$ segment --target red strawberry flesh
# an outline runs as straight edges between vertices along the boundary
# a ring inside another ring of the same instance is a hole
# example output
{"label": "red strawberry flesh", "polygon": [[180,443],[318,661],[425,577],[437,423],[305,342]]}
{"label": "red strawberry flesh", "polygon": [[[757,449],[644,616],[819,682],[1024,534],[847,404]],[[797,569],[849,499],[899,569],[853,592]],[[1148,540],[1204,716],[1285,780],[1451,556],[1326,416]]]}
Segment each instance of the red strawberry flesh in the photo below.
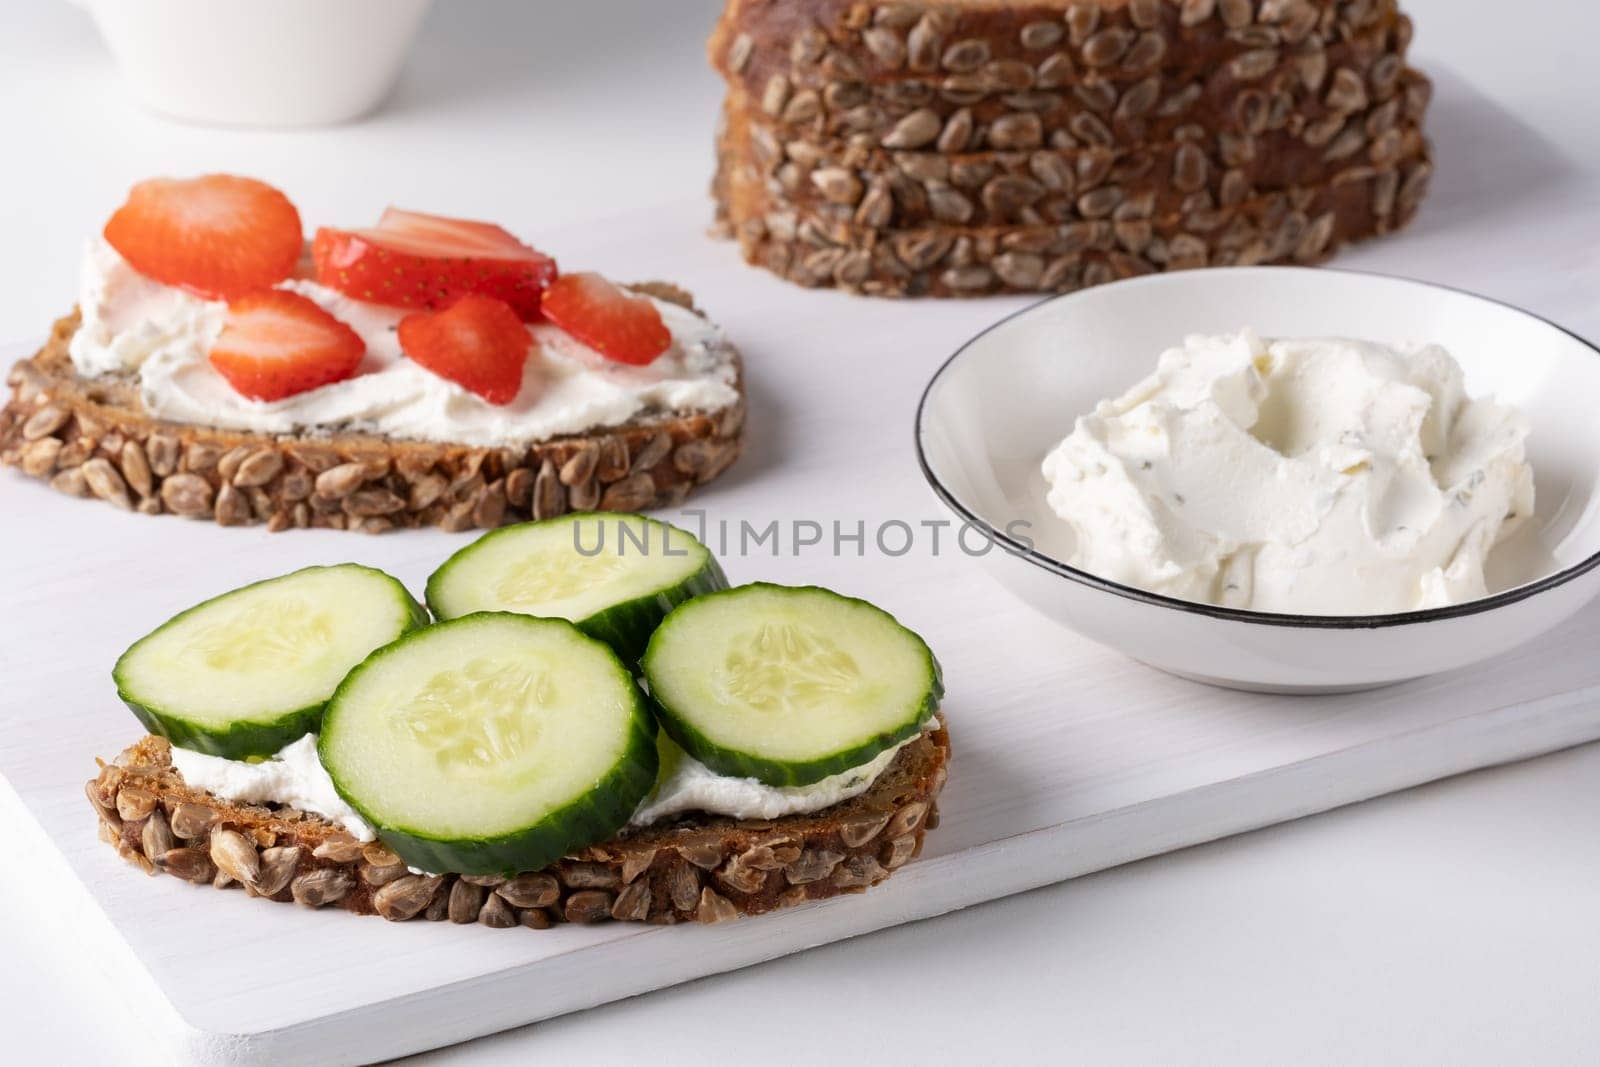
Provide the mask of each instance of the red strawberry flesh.
{"label": "red strawberry flesh", "polygon": [[477,294],[462,296],[445,311],[416,311],[399,322],[398,337],[403,351],[411,360],[497,406],[513,403],[520,393],[532,338],[515,311],[503,301]]}
{"label": "red strawberry flesh", "polygon": [[672,337],[657,308],[648,298],[631,293],[595,273],[565,274],[553,283],[544,296],[543,309],[544,316],[568,333],[611,360],[632,365],[648,365],[671,347]]}
{"label": "red strawberry flesh", "polygon": [[277,401],[352,377],[364,356],[365,344],[354,330],[307,297],[288,290],[268,289],[242,296],[230,304],[223,328],[209,355],[211,364],[242,395],[258,401]]}
{"label": "red strawberry flesh", "polygon": [[461,296],[477,293],[506,302],[525,322],[539,319],[542,293],[558,273],[554,261],[493,224],[421,214],[389,208],[376,228],[355,230],[319,229],[312,246],[317,280],[356,299],[398,307],[437,310],[449,307]]}
{"label": "red strawberry flesh", "polygon": [[299,215],[292,203],[275,188],[257,180],[229,175],[209,175],[191,179],[155,178],[136,184],[103,229],[104,237],[135,270],[165,284],[177,286],[209,299],[230,299],[279,282],[291,274],[301,254],[304,242]]}

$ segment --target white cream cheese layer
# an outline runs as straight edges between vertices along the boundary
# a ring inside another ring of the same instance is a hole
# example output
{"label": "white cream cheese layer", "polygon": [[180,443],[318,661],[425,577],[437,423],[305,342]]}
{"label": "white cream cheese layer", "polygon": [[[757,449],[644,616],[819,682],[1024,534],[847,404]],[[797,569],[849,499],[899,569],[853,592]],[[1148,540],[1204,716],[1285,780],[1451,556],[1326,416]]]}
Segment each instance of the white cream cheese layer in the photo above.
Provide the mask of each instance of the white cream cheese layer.
{"label": "white cream cheese layer", "polygon": [[1513,409],[1466,396],[1460,366],[1438,345],[1401,350],[1354,339],[1263,340],[1247,329],[1234,336],[1194,337],[1162,355],[1157,371],[1117,399],[1101,402],[1043,461],[1049,504],[1077,534],[1069,564],[1101,577],[1181,599],[1267,612],[1339,615],[1389,613],[1440,606],[1486,596],[1484,565],[1491,548],[1534,510],[1533,474],[1524,457],[1528,425]]}
{"label": "white cream cheese layer", "polygon": [[643,826],[686,812],[702,812],[742,819],[770,819],[820,810],[865,793],[914,737],[882,753],[865,764],[805,786],[774,787],[753,778],[739,778],[720,775],[686,753],[663,733],[657,738],[661,764],[655,789],[645,799],[630,820],[630,825]]}
{"label": "white cream cheese layer", "polygon": [[233,802],[253,804],[278,803],[321,816],[341,826],[359,841],[367,842],[376,839],[372,827],[340,797],[318,756],[316,735],[309,734],[286,746],[272,758],[256,763],[227,759],[172,746],[172,763],[187,784]]}
{"label": "white cream cheese layer", "polygon": [[[633,815],[629,825],[642,826],[690,811],[743,819],[766,819],[815,811],[852,798],[868,790],[910,740],[888,750],[863,765],[804,787],[772,787],[757,780],[719,776],[662,735],[658,743],[662,763],[656,786]],[[226,759],[172,746],[173,765],[191,787],[206,790],[225,800],[253,804],[274,803],[292,806],[334,821],[361,842],[375,840],[373,828],[340,797],[318,757],[314,733],[291,743],[270,759],[257,763]]]}
{"label": "white cream cheese layer", "polygon": [[395,330],[405,311],[357,301],[307,279],[291,279],[281,285],[308,297],[356,330],[368,347],[356,377],[275,402],[257,402],[239,395],[210,365],[207,356],[224,323],[226,307],[140,275],[102,238],[88,244],[80,284],[82,323],[69,348],[76,370],[86,378],[118,373],[136,378],[146,410],[158,418],[263,433],[345,430],[488,447],[519,446],[561,434],[620,424],[644,411],[718,410],[736,401],[734,356],[717,327],[677,305],[653,300],[674,340],[671,349],[646,367],[614,363],[550,323],[536,323],[522,390],[510,405],[495,406],[403,357]]}

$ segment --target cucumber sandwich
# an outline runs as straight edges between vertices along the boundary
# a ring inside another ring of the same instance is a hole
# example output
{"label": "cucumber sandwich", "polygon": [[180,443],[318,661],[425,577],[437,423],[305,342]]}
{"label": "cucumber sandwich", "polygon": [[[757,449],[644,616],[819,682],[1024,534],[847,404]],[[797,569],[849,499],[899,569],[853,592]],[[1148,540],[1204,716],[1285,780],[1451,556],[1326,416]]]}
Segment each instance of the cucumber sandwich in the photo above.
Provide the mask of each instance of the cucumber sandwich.
{"label": "cucumber sandwich", "polygon": [[238,589],[185,611],[134,644],[113,670],[119,694],[151,732],[88,785],[105,833],[132,862],[201,883],[242,884],[256,896],[403,919],[416,916],[501,926],[607,919],[715,921],[870,887],[913,857],[933,822],[948,760],[939,665],[924,641],[877,606],[824,589],[759,583],[730,588],[717,560],[687,532],[641,516],[581,515],[502,528],[459,550],[428,579],[425,612],[394,577],[354,564],[308,569]]}

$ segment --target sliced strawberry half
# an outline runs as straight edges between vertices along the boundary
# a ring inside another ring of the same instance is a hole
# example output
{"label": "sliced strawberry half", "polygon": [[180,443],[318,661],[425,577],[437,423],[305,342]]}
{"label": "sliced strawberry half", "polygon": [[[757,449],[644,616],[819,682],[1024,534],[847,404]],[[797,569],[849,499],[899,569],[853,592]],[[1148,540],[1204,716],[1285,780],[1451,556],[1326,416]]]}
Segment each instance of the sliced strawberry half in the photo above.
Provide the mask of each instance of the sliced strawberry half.
{"label": "sliced strawberry half", "polygon": [[494,224],[429,215],[389,208],[376,228],[357,230],[319,229],[312,244],[317,280],[356,299],[405,308],[443,309],[470,292],[504,300],[524,321],[539,319],[542,293],[558,273],[555,262]]}
{"label": "sliced strawberry half", "polygon": [[157,178],[135,184],[123,205],[109,219],[102,234],[117,252],[141,274],[210,299],[231,299],[256,289],[267,288],[289,276],[301,254],[304,241],[299,213],[285,195],[268,184],[249,178],[218,174],[188,179]]}
{"label": "sliced strawberry half", "polygon": [[209,355],[210,363],[242,395],[262,402],[279,400],[352,377],[363,357],[366,345],[355,331],[310,299],[290,290],[268,289],[242,296],[230,304],[223,328]]}
{"label": "sliced strawberry half", "polygon": [[411,313],[399,321],[398,340],[408,358],[498,406],[512,403],[519,394],[532,337],[512,307],[502,300],[478,294],[467,294],[444,311]]}
{"label": "sliced strawberry half", "polygon": [[555,281],[544,295],[543,313],[550,321],[611,360],[634,365],[645,365],[656,359],[671,346],[672,337],[657,308],[647,298],[630,293],[596,273],[565,274]]}

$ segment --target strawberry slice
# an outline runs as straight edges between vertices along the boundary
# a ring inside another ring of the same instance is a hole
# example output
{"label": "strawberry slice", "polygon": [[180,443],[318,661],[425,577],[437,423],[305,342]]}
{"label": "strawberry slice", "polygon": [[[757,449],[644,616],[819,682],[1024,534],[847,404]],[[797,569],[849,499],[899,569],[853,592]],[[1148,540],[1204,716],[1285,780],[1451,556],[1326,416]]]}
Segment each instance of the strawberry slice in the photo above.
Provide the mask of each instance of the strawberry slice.
{"label": "strawberry slice", "polygon": [[365,344],[355,331],[310,299],[290,290],[268,289],[242,296],[230,304],[225,324],[209,355],[210,364],[242,395],[258,401],[276,401],[351,377],[364,357]]}
{"label": "strawberry slice", "polygon": [[543,314],[553,323],[611,360],[634,365],[647,365],[671,347],[672,336],[656,307],[646,298],[632,294],[594,272],[562,275],[548,288],[543,301]]}
{"label": "strawberry slice", "polygon": [[512,307],[504,301],[479,294],[468,294],[461,297],[445,311],[415,312],[402,318],[398,327],[398,339],[405,354],[416,363],[497,405],[511,404],[519,394],[532,337]]}
{"label": "strawberry slice", "polygon": [[165,284],[177,286],[209,299],[230,299],[272,285],[289,276],[301,255],[304,240],[298,210],[278,189],[254,179],[216,174],[190,179],[153,179],[138,183],[104,227],[103,236],[136,271]]}
{"label": "strawberry slice", "polygon": [[432,309],[448,308],[461,296],[474,292],[504,301],[524,320],[538,320],[542,293],[558,273],[554,261],[493,224],[429,215],[389,208],[376,228],[357,230],[319,229],[312,244],[317,281],[357,299],[398,307]]}

